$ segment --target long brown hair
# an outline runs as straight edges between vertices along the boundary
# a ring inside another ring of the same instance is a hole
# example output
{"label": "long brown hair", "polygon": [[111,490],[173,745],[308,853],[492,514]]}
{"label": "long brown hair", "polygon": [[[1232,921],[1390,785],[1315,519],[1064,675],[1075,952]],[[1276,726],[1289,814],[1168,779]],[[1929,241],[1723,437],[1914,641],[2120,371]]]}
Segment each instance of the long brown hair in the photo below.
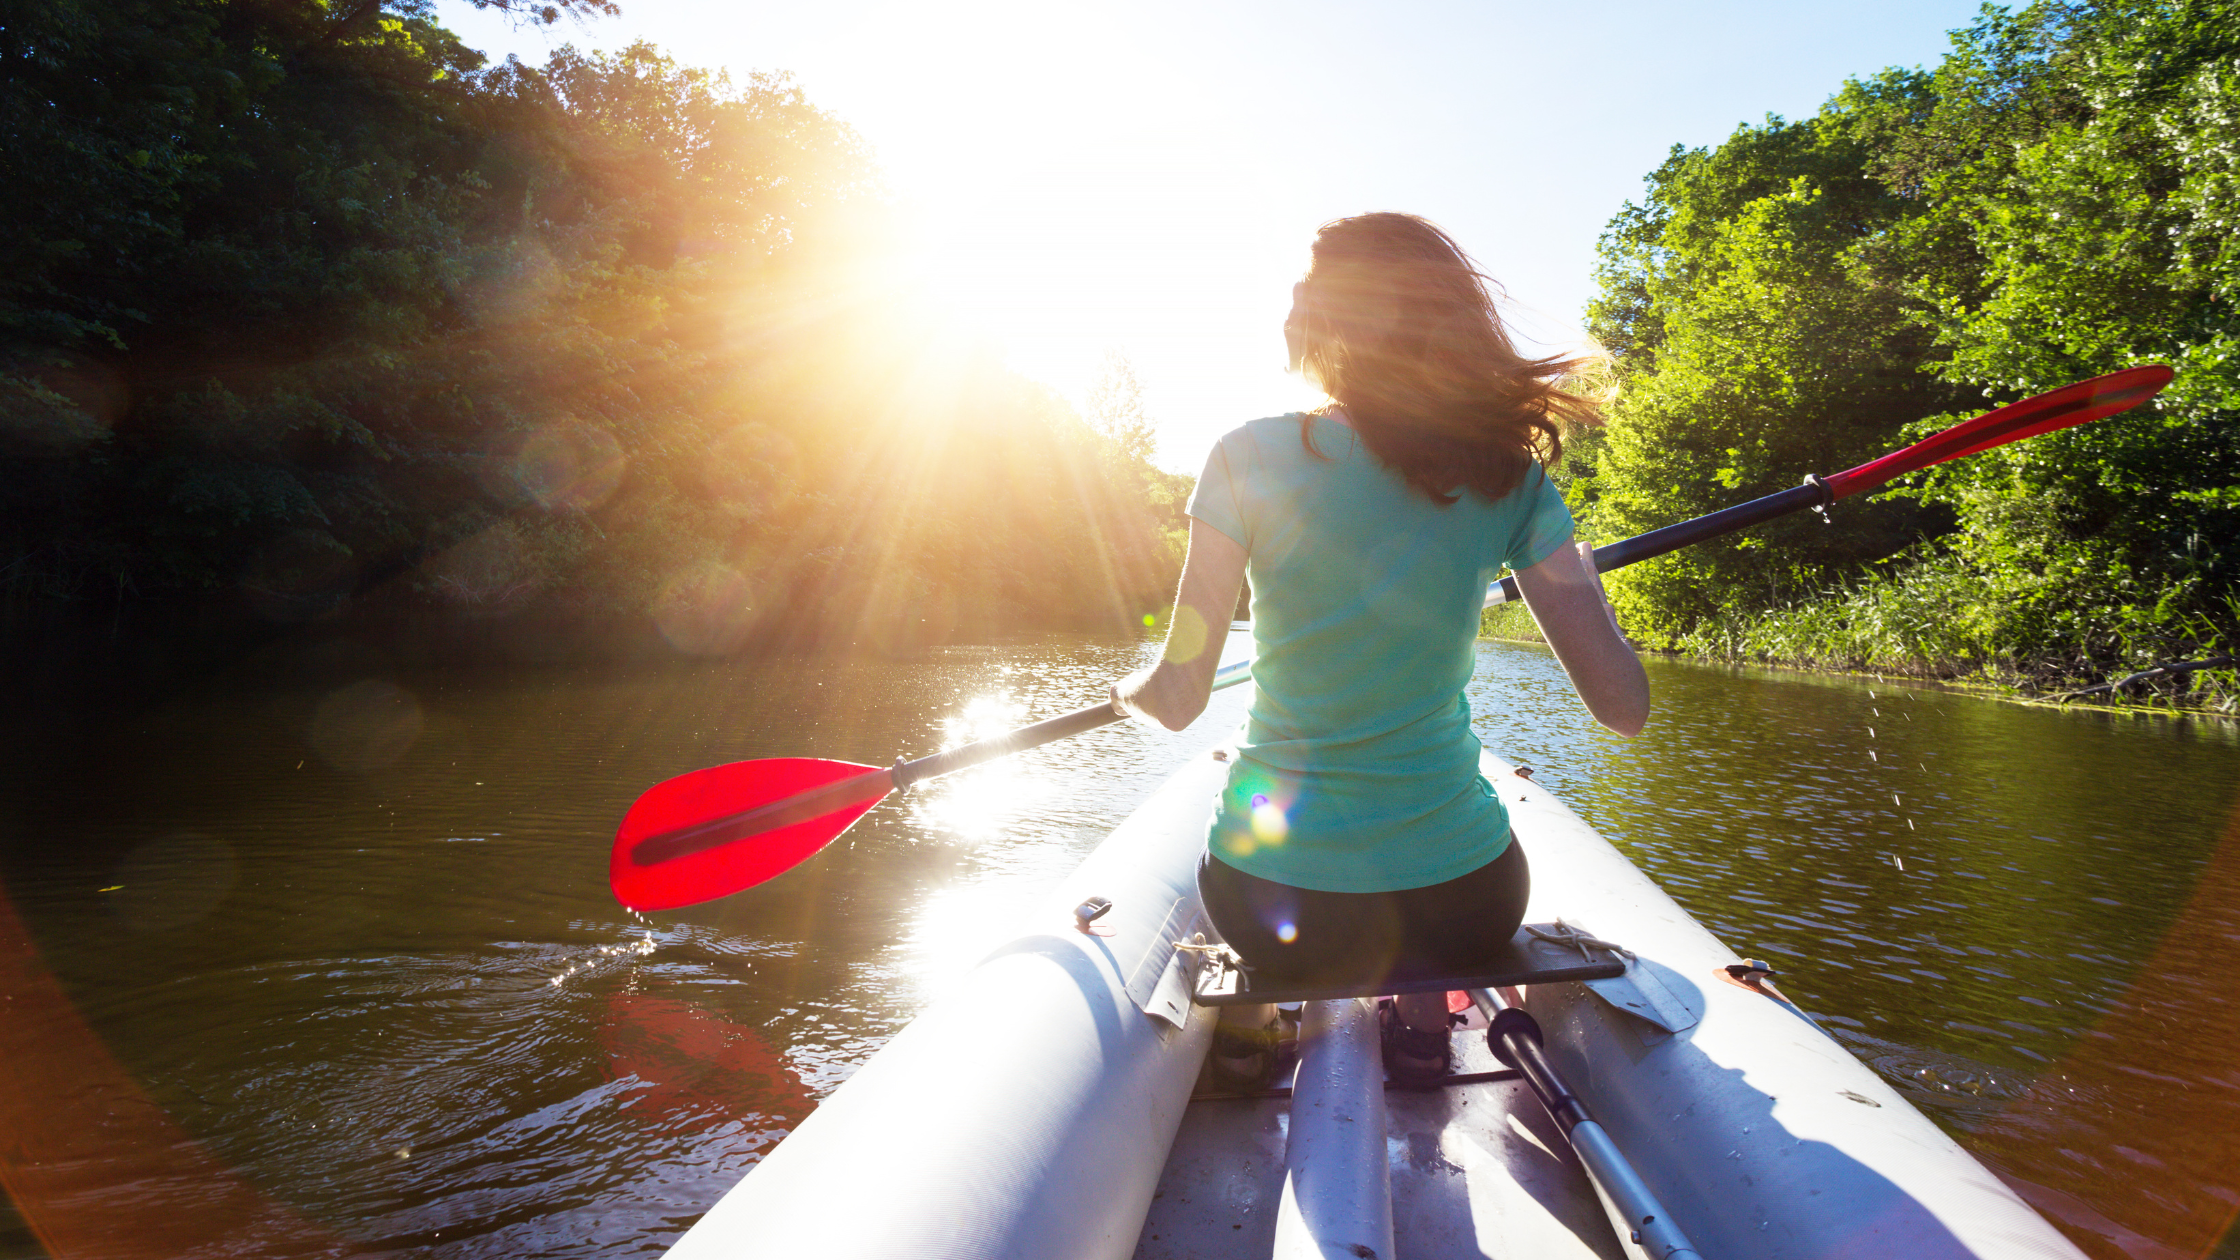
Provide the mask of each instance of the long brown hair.
{"label": "long brown hair", "polygon": [[[1374,213],[1331,221],[1318,230],[1301,296],[1300,367],[1344,412],[1371,455],[1440,504],[1452,504],[1466,488],[1495,501],[1516,487],[1534,460],[1551,466],[1562,458],[1561,422],[1598,424],[1601,410],[1593,399],[1562,387],[1588,360],[1559,356],[1530,360],[1517,352],[1495,309],[1489,280],[1445,231],[1414,215]],[[1301,437],[1314,449],[1303,420]]]}

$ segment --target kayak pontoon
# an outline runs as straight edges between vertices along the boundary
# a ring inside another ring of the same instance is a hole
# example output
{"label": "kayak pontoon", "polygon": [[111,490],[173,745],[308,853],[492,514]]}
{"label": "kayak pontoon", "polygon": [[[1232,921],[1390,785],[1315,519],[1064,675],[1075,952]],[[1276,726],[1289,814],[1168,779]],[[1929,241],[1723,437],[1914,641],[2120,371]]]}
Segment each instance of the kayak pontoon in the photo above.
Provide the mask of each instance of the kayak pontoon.
{"label": "kayak pontoon", "polygon": [[[1208,1260],[1218,1257],[1680,1257],[1684,1245],[1705,1257],[2071,1258],[2080,1252],[1542,788],[1489,754],[1482,769],[1503,797],[1534,870],[1526,950],[1552,980],[1480,989],[1447,1086],[1423,1092],[1383,1088],[1370,1007],[1357,997],[1308,1003],[1296,1091],[1194,1098],[1215,1018],[1227,981],[1207,950],[1194,881],[1208,807],[1226,771],[1220,749],[1189,764],[1113,833],[1005,943],[871,1059],[671,1248],[676,1259],[764,1256]],[[1666,1217],[1644,1232],[1577,1156],[1562,1124],[1485,1037],[1490,1016],[1508,1045],[1530,1025],[1546,1072],[1566,1086]]]}

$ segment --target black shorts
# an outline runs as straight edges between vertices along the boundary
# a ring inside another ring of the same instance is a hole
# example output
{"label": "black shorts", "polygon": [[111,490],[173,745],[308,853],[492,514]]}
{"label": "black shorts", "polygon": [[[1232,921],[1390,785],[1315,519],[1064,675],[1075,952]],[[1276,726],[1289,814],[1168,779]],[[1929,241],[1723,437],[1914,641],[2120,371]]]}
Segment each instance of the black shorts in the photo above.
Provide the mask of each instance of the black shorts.
{"label": "black shorts", "polygon": [[1256,984],[1314,985],[1377,981],[1398,971],[1419,975],[1467,975],[1512,938],[1523,918],[1530,887],[1529,869],[1521,845],[1513,838],[1501,855],[1478,869],[1437,885],[1380,893],[1334,893],[1295,888],[1241,872],[1207,853],[1199,863],[1198,884],[1205,910],[1222,936],[1253,970]]}

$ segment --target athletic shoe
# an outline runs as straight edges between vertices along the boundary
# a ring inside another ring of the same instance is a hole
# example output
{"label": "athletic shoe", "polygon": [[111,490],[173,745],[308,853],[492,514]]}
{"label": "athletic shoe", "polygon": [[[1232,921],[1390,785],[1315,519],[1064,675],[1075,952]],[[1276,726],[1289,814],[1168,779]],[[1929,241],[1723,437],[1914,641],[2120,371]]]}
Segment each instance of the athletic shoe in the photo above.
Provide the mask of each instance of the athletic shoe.
{"label": "athletic shoe", "polygon": [[1426,1089],[1435,1087],[1451,1072],[1453,1060],[1450,1031],[1430,1032],[1412,1028],[1403,1022],[1393,998],[1381,998],[1378,1003],[1383,1064],[1392,1083],[1405,1087]]}

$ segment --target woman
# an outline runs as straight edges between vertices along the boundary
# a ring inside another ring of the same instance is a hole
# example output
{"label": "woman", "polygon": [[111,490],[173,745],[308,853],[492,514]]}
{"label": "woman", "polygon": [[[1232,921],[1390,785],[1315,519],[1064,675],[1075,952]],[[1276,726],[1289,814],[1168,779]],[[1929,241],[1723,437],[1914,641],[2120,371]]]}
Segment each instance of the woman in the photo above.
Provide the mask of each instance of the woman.
{"label": "woman", "polygon": [[[1596,406],[1560,385],[1577,360],[1522,358],[1499,323],[1484,276],[1446,233],[1416,216],[1380,213],[1333,221],[1319,231],[1285,331],[1293,360],[1332,400],[1316,412],[1251,422],[1220,439],[1191,498],[1188,551],[1163,661],[1113,684],[1115,709],[1179,731],[1202,713],[1242,580],[1250,574],[1256,657],[1251,715],[1211,819],[1198,882],[1209,918],[1260,979],[1282,983],[1375,979],[1399,970],[1465,973],[1512,937],[1524,914],[1530,875],[1502,804],[1481,776],[1463,688],[1471,676],[1483,593],[1503,567],[1514,569],[1529,609],[1594,718],[1623,735],[1637,734],[1649,713],[1646,676],[1615,624],[1586,544],[1573,544],[1570,513],[1543,470],[1562,455],[1558,421],[1596,422]],[[1449,1019],[1444,994],[1406,996],[1384,1008],[1386,1062],[1397,1077],[1424,1081],[1447,1071]],[[1251,1057],[1253,1040],[1225,1022],[1221,1058]]]}

